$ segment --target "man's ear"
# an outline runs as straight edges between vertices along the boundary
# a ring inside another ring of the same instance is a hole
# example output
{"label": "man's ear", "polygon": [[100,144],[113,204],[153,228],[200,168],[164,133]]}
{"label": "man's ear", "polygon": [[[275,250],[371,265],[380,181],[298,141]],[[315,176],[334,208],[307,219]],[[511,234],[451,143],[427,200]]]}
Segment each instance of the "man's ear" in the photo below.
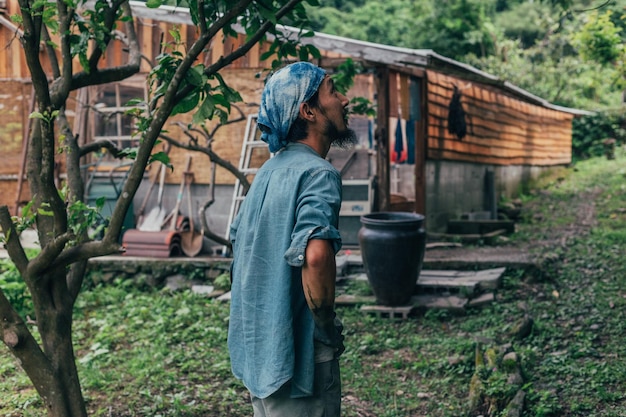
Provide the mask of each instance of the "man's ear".
{"label": "man's ear", "polygon": [[313,111],[312,107],[309,103],[305,102],[300,104],[299,112],[299,116],[305,120],[309,121],[313,121],[315,119],[315,115]]}

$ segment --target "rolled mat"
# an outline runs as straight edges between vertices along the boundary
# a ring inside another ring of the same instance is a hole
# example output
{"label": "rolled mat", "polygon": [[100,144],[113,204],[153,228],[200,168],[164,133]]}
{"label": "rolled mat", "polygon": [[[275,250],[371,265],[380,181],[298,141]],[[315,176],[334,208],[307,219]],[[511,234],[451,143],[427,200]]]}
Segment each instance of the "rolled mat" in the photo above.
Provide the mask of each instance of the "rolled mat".
{"label": "rolled mat", "polygon": [[122,254],[125,256],[150,257],[165,258],[182,255],[181,242],[181,238],[180,233],[174,230],[160,231],[142,231],[135,229],[129,229],[124,233],[122,245],[126,251]]}

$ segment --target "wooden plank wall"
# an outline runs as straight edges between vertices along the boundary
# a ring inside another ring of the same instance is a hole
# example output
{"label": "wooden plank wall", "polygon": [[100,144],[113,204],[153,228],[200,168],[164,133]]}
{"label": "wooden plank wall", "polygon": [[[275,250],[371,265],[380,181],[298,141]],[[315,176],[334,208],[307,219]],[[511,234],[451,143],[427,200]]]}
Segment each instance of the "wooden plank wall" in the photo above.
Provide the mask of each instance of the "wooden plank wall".
{"label": "wooden plank wall", "polygon": [[[572,115],[528,103],[506,95],[490,87],[428,70],[427,74],[428,96],[428,159],[443,159],[501,165],[532,165],[543,166],[565,164],[571,162],[571,129]],[[467,135],[461,139],[448,132],[448,111],[454,84],[458,87],[462,95],[461,102],[466,113]]]}
{"label": "wooden plank wall", "polygon": [[[20,42],[13,31],[3,25],[0,25],[0,79],[17,79],[29,77],[27,66]],[[6,13],[2,14],[5,19],[10,21],[11,16],[19,13],[19,5],[17,0],[8,0],[6,4]]]}

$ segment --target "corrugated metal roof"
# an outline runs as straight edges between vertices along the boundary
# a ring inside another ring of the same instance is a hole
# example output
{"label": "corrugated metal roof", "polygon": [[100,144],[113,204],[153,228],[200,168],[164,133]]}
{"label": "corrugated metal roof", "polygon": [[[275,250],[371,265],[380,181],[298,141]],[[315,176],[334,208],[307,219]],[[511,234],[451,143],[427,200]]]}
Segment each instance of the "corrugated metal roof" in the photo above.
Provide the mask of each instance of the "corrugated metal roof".
{"label": "corrugated metal roof", "polygon": [[[480,70],[472,66],[443,56],[429,49],[414,49],[398,47],[358,40],[319,32],[315,32],[314,37],[306,37],[301,40],[304,44],[311,44],[321,50],[330,51],[373,63],[401,66],[411,66],[442,71],[495,86],[522,100],[551,109],[576,115],[590,115],[595,113],[589,111],[554,105],[546,100],[495,76]],[[162,6],[157,9],[147,8],[143,2],[130,1],[134,17],[154,19],[177,24],[193,25],[188,8]],[[276,26],[286,34],[297,34],[299,29],[287,26]]]}

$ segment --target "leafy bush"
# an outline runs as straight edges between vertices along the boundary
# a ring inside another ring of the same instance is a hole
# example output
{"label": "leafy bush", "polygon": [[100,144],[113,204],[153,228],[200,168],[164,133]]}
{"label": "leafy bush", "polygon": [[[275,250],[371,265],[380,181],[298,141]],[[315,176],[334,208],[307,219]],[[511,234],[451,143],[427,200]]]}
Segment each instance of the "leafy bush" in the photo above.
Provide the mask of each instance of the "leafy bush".
{"label": "leafy bush", "polygon": [[213,282],[215,289],[220,290],[229,291],[231,287],[230,273],[224,273],[215,278]]}
{"label": "leafy bush", "polygon": [[612,111],[599,112],[591,116],[584,116],[573,120],[572,152],[574,160],[578,160],[587,159],[594,156],[600,156],[604,154],[604,147],[603,140],[611,138],[616,140],[615,146],[626,144],[626,112],[621,109]]}
{"label": "leafy bush", "polygon": [[27,316],[34,317],[34,309],[31,296],[25,283],[13,262],[8,259],[1,259],[0,264],[0,288],[16,311],[25,319]]}

